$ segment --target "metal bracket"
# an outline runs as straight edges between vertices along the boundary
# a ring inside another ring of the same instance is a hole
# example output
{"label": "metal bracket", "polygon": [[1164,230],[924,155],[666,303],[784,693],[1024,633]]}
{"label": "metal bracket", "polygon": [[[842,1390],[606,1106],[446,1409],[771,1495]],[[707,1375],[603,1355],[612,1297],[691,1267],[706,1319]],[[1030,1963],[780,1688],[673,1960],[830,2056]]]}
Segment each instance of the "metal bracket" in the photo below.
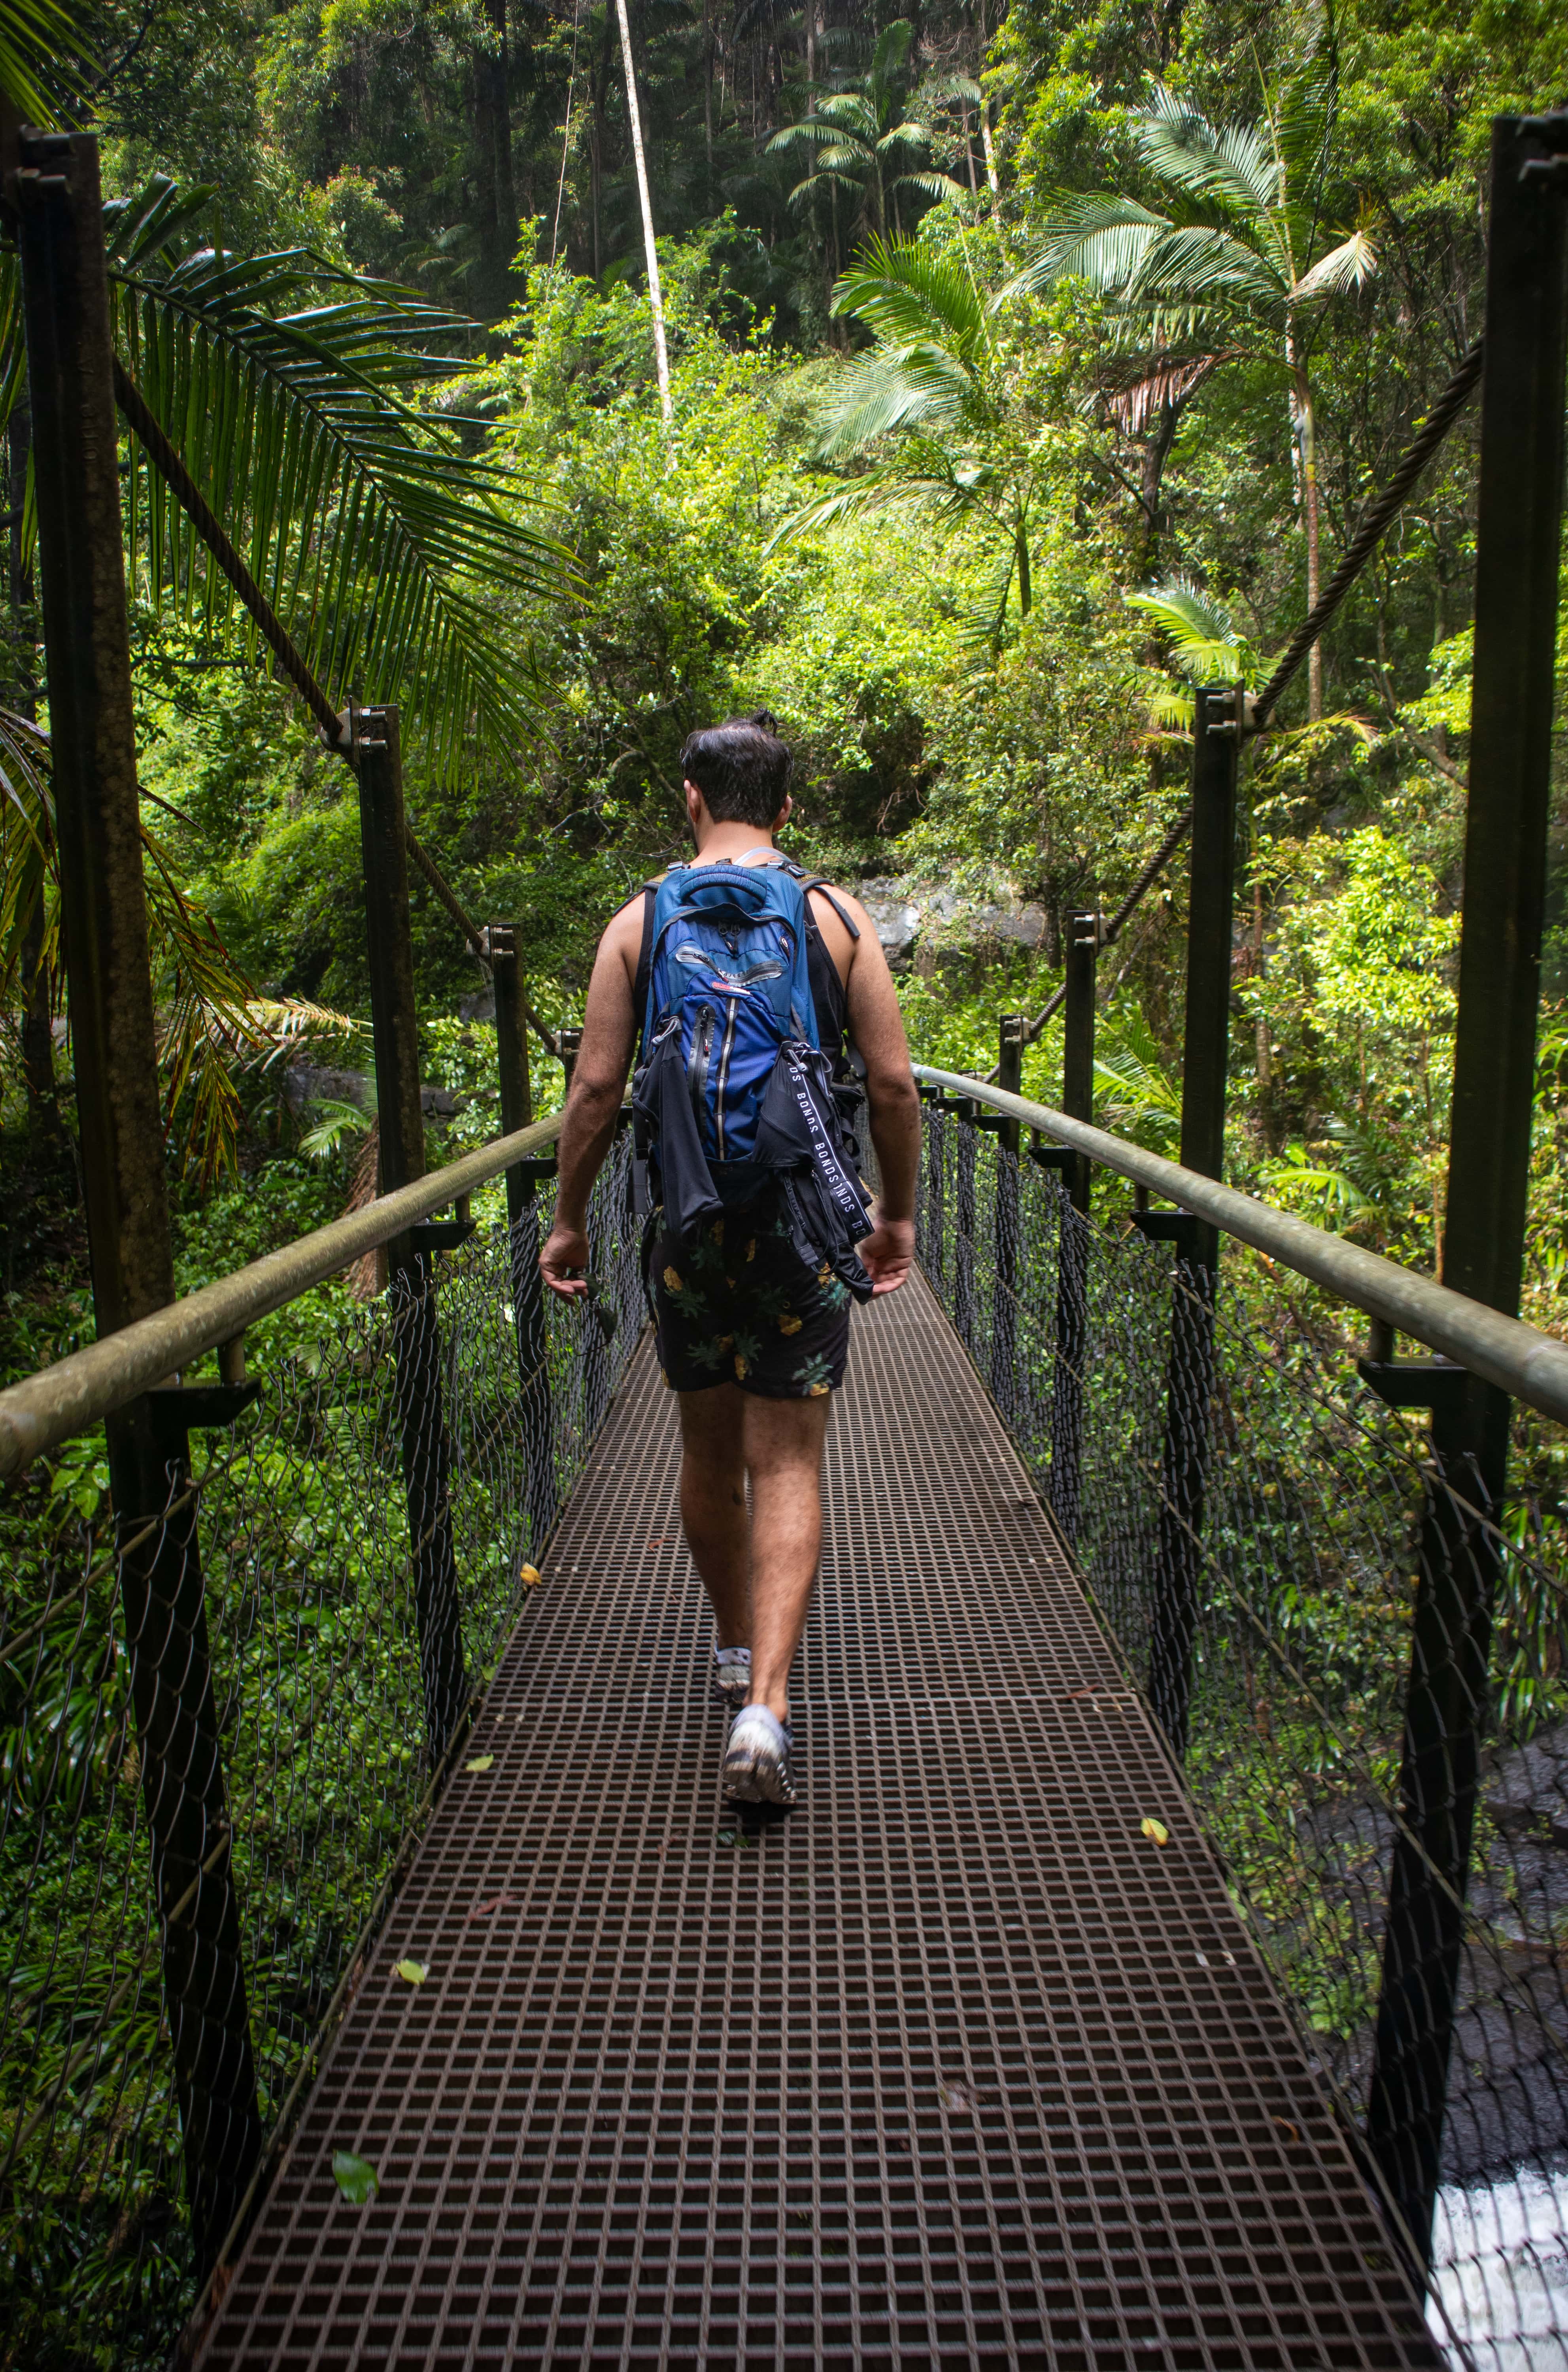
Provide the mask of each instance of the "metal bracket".
{"label": "metal bracket", "polygon": [[552,1155],[526,1157],[509,1166],[509,1172],[530,1183],[554,1180],[558,1175],[557,1158]]}
{"label": "metal bracket", "polygon": [[1395,1408],[1427,1409],[1443,1415],[1457,1414],[1462,1408],[1470,1380],[1470,1370],[1442,1358],[1414,1361],[1381,1361],[1361,1356],[1357,1361],[1358,1375],[1387,1405]]}
{"label": "metal bracket", "polygon": [[411,1250],[416,1254],[426,1254],[437,1251],[457,1250],[474,1234],[477,1223],[469,1218],[451,1218],[415,1223],[406,1231]]}
{"label": "metal bracket", "polygon": [[1183,1256],[1191,1256],[1196,1250],[1198,1229],[1205,1224],[1193,1214],[1182,1211],[1135,1211],[1132,1215],[1132,1227],[1150,1241],[1173,1243]]}
{"label": "metal bracket", "polygon": [[168,1385],[153,1388],[145,1396],[156,1436],[162,1447],[179,1448],[189,1430],[227,1427],[259,1397],[261,1387],[258,1379],[238,1384]]}
{"label": "metal bracket", "polygon": [[1077,1162],[1084,1157],[1069,1147],[1057,1145],[1048,1145],[1037,1140],[1028,1148],[1028,1159],[1043,1170],[1063,1174],[1072,1174]]}
{"label": "metal bracket", "polygon": [[1539,141],[1550,152],[1544,157],[1527,159],[1519,168],[1518,180],[1521,186],[1534,185],[1549,189],[1568,187],[1568,112],[1559,111],[1519,119],[1518,131],[1520,137]]}
{"label": "metal bracket", "polygon": [[925,1082],[917,1082],[917,1096],[922,1102],[939,1106],[944,1100],[942,1089],[934,1084]]}
{"label": "metal bracket", "polygon": [[971,1123],[979,1133],[998,1134],[1012,1124],[1003,1113],[981,1110],[976,1103],[973,1109]]}

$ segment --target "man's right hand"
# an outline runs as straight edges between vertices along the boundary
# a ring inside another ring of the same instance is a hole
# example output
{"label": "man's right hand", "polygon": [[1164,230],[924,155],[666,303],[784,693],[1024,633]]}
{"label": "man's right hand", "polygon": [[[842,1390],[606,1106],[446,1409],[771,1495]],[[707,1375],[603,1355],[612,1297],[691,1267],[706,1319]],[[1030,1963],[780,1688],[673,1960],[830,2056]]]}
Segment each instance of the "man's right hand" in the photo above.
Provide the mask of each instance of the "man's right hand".
{"label": "man's right hand", "polygon": [[543,1282],[559,1296],[568,1300],[585,1295],[588,1289],[587,1273],[590,1256],[587,1235],[581,1230],[559,1225],[553,1227],[540,1252],[539,1265]]}
{"label": "man's right hand", "polygon": [[878,1213],[873,1232],[857,1246],[859,1256],[873,1283],[874,1297],[898,1289],[905,1282],[913,1262],[915,1249],[915,1222],[912,1219],[887,1219]]}

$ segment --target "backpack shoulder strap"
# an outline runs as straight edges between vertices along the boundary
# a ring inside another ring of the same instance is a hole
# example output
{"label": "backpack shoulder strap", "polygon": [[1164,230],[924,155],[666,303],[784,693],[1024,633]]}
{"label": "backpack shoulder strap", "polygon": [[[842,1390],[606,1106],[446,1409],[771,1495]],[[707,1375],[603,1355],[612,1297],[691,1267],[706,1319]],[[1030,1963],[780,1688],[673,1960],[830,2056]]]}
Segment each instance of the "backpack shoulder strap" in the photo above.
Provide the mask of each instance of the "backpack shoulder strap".
{"label": "backpack shoulder strap", "polygon": [[643,885],[643,907],[642,934],[633,990],[633,1002],[640,1035],[645,1039],[655,929],[655,913],[660,878],[651,878]]}
{"label": "backpack shoulder strap", "polygon": [[803,897],[807,897],[812,890],[820,890],[854,940],[857,942],[861,936],[859,928],[848,914],[832,890],[821,877],[812,877],[800,873],[800,882]]}

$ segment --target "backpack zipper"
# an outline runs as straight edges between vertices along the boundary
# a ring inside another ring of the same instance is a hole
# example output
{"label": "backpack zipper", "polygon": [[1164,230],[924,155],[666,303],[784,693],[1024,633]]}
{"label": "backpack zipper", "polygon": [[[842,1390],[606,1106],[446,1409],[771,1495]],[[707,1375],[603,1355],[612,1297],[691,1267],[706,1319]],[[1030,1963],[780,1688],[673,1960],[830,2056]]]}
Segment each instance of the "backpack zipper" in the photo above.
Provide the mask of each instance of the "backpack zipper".
{"label": "backpack zipper", "polygon": [[727,1002],[727,1015],[722,1047],[718,1077],[715,1117],[716,1122],[717,1157],[722,1161],[726,1157],[725,1119],[725,1101],[731,1054],[736,1033],[738,1000],[732,996]]}
{"label": "backpack zipper", "polygon": [[712,1006],[704,1004],[700,1010],[689,1063],[689,1082],[694,1115],[701,1134],[704,1094],[717,1014]]}

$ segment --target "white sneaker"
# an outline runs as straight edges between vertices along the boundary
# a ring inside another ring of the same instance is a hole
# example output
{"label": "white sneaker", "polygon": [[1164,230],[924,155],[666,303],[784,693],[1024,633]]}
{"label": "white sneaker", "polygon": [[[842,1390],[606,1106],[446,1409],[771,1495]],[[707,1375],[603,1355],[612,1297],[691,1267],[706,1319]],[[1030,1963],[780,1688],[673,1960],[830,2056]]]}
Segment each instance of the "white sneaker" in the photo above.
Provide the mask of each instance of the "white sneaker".
{"label": "white sneaker", "polygon": [[792,1730],[764,1706],[749,1704],[735,1717],[721,1770],[721,1784],[726,1796],[738,1802],[794,1805],[797,1798],[791,1770]]}
{"label": "white sneaker", "polygon": [[743,1706],[749,1692],[751,1657],[749,1649],[745,1647],[714,1647],[713,1686],[722,1702],[732,1711]]}

